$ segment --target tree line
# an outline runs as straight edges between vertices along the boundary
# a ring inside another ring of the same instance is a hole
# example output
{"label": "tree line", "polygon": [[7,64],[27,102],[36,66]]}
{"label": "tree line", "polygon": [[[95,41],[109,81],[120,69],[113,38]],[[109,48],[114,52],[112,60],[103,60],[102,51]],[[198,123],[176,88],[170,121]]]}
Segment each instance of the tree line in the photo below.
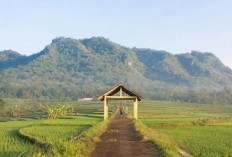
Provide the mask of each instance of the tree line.
{"label": "tree line", "polygon": [[156,91],[156,94],[152,93],[147,93],[148,97],[153,100],[158,100],[173,101],[180,102],[199,103],[209,104],[222,105],[232,105],[232,88],[229,88],[225,87],[225,88],[221,90],[209,91],[205,89],[199,89],[179,90],[171,90],[171,89],[163,91]]}
{"label": "tree line", "polygon": [[[32,99],[36,101],[44,101],[55,100],[60,101],[73,100],[77,100],[78,98],[89,97],[96,98],[107,90],[103,88],[101,89],[89,86],[84,88],[79,88],[60,86],[48,88],[32,87],[24,87],[10,86],[6,87],[4,86],[0,86],[0,98],[15,98]],[[232,88],[225,87],[224,89],[211,91],[204,89],[186,89],[178,88],[180,89],[174,88],[158,89],[151,92],[143,91],[138,91],[146,99],[155,100],[174,101],[196,103],[217,104],[222,105],[220,104],[225,104],[232,105]]]}
{"label": "tree line", "polygon": [[62,101],[68,98],[72,100],[77,100],[78,98],[87,97],[95,97],[99,95],[99,93],[103,93],[104,89],[100,89],[95,87],[88,86],[82,87],[65,86],[61,85],[55,86],[46,87],[38,86],[29,86],[9,85],[0,85],[0,98],[15,98],[30,99],[41,100],[39,101],[46,100],[55,100]]}

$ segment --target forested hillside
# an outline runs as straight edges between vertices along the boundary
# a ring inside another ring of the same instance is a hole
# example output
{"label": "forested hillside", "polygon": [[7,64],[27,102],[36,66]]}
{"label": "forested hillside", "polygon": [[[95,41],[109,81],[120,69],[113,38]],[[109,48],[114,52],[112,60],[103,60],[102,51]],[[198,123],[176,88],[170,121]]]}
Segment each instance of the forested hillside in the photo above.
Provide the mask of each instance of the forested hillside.
{"label": "forested hillside", "polygon": [[24,56],[11,50],[0,51],[0,97],[37,98],[35,99],[48,98],[62,99],[66,97],[70,97],[74,99],[78,97],[96,97],[107,89],[120,83],[122,83],[140,93],[152,98],[161,97],[165,93],[173,91],[170,93],[183,92],[190,89],[194,90],[198,89],[211,90],[223,89],[232,85],[232,73],[231,69],[223,65],[221,61],[216,56],[211,53],[204,53],[193,51],[189,53],[174,55],[165,51],[160,51],[148,49],[133,48],[129,48],[122,46],[102,37],[95,37],[88,39],[83,39],[79,40],[61,37],[55,39],[40,52],[29,56]]}

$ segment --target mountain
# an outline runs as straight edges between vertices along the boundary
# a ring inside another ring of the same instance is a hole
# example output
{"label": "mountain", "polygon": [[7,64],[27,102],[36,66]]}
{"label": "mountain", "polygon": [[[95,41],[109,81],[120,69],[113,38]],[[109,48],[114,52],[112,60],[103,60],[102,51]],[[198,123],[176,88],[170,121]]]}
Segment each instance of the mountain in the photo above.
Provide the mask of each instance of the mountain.
{"label": "mountain", "polygon": [[89,39],[82,39],[78,40],[69,38],[60,37],[55,39],[40,52],[29,56],[24,56],[11,50],[0,51],[0,97],[16,97],[39,97],[43,96],[54,97],[70,96],[74,97],[87,96],[95,96],[100,94],[105,90],[121,82],[133,89],[142,93],[153,93],[166,88],[201,88],[214,89],[221,88],[232,85],[232,70],[224,65],[216,56],[211,53],[205,53],[194,51],[190,53],[180,54],[174,55],[165,51],[159,51],[150,49],[128,48],[112,42],[108,39],[101,37],[93,37]]}
{"label": "mountain", "polygon": [[3,70],[10,67],[16,67],[20,61],[21,60],[23,60],[27,57],[20,54],[17,52],[10,50],[3,50],[5,51],[1,51],[0,54],[0,70]]}
{"label": "mountain", "polygon": [[134,48],[133,50],[136,52],[139,59],[146,67],[146,72],[145,70],[144,76],[153,80],[160,80],[169,84],[181,85],[191,87],[208,87],[206,88],[214,87],[219,88],[222,86],[231,86],[232,74],[232,70],[224,65],[214,54],[210,53],[205,53],[194,51],[190,53],[181,54],[173,55],[167,52],[163,51],[159,51],[148,49],[140,49]]}

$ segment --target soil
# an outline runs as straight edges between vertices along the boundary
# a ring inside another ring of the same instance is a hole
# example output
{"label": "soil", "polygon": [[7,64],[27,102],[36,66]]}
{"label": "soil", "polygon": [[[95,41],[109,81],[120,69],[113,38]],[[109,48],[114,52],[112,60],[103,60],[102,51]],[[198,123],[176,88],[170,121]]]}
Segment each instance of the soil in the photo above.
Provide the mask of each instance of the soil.
{"label": "soil", "polygon": [[91,157],[157,157],[161,156],[161,155],[160,151],[156,148],[155,148],[153,144],[147,143],[143,141],[142,142],[142,137],[136,131],[134,125],[130,119],[129,119],[125,116],[117,115],[110,123],[108,126],[107,130],[100,136],[100,142],[96,143],[96,146],[94,151],[92,152]]}

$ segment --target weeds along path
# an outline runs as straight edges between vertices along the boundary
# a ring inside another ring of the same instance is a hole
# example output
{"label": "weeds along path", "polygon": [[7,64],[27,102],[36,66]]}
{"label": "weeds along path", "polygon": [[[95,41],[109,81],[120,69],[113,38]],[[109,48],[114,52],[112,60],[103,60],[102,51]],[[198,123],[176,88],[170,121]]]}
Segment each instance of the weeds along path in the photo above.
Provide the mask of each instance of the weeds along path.
{"label": "weeds along path", "polygon": [[122,116],[118,115],[110,122],[107,129],[100,137],[100,142],[97,143],[94,151],[92,152],[91,157],[157,157],[161,156],[161,154],[159,150],[155,148],[152,144],[149,144],[144,142],[136,131],[134,125],[131,120],[129,120],[126,116]]}

